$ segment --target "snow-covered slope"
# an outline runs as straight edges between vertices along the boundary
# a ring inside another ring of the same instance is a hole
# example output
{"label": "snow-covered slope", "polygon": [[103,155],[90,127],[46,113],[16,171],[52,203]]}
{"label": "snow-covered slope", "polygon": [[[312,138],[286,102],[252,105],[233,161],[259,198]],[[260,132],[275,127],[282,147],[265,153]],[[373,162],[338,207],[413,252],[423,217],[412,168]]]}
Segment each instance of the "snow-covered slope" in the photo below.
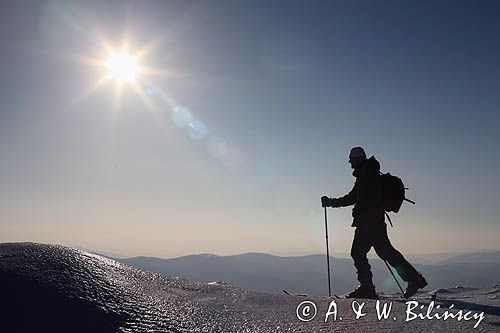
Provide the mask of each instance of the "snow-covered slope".
{"label": "snow-covered slope", "polygon": [[[394,296],[383,299],[379,305],[392,304],[392,310],[388,320],[377,320],[376,301],[365,301],[362,310],[366,315],[356,320],[352,306],[361,305],[363,301],[342,300],[325,297],[289,296],[282,294],[271,294],[242,289],[226,284],[199,284],[173,277],[167,277],[138,270],[103,257],[67,247],[28,243],[0,244],[0,283],[2,290],[0,304],[0,331],[5,332],[235,332],[367,332],[405,331],[410,332],[451,332],[470,332],[477,323],[476,331],[500,332],[500,285],[488,289],[456,288],[438,290],[435,303],[430,298],[430,292],[422,292],[413,300],[419,306],[408,312],[409,307],[416,305]],[[456,315],[461,309],[462,315],[469,314],[463,320],[438,318],[445,310]],[[297,319],[297,308],[302,302],[299,313],[302,317],[313,313],[316,306],[316,316],[311,321],[305,322]],[[424,317],[431,304],[435,307],[428,312],[433,319],[407,319],[419,314]],[[334,311],[333,299],[337,310],[336,319],[332,313],[325,324],[325,315],[329,308]]]}

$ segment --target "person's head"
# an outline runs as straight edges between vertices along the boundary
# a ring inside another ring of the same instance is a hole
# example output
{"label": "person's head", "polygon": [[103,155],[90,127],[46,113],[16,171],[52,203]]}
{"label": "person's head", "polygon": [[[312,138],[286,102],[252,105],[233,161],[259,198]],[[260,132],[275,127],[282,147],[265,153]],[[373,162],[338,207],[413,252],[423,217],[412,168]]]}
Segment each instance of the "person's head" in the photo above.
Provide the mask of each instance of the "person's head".
{"label": "person's head", "polygon": [[349,156],[349,163],[351,164],[351,168],[353,169],[356,168],[357,165],[366,159],[366,155],[364,149],[361,147],[355,147],[351,149]]}

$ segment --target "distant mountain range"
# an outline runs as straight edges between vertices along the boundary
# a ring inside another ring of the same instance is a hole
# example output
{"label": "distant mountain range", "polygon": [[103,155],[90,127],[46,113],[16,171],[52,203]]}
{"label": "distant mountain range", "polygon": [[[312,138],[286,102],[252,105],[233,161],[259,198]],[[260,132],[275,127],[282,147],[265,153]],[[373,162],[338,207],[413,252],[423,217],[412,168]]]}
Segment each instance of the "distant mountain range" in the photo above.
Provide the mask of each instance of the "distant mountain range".
{"label": "distant mountain range", "polygon": [[[192,281],[201,282],[223,281],[240,287],[267,292],[280,292],[284,289],[316,295],[327,295],[326,256],[317,254],[305,256],[283,257],[260,253],[247,253],[242,255],[220,256],[208,254],[193,255],[170,259],[163,259],[152,257],[135,257],[126,259],[112,258],[122,263],[147,271],[185,278]],[[459,285],[466,286],[487,287],[500,282],[500,252],[483,252],[462,254],[430,264],[415,264],[416,269],[424,275],[429,283],[428,289],[436,289]],[[330,262],[331,268],[333,293],[343,293],[357,286],[355,270],[351,259],[331,257]],[[388,292],[397,292],[398,288],[383,262],[379,259],[371,259],[370,262],[374,276],[374,281],[379,291]]]}
{"label": "distant mountain range", "polygon": [[442,265],[445,264],[496,264],[500,265],[500,250],[495,252],[487,252],[467,253],[451,257],[438,262],[436,263]]}

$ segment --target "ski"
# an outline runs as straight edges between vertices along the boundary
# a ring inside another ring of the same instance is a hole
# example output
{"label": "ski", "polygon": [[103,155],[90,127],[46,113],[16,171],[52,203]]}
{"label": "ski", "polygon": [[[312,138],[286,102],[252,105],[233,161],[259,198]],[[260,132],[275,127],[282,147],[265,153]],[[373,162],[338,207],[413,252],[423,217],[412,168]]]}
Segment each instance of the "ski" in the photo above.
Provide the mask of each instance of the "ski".
{"label": "ski", "polygon": [[305,293],[292,293],[284,289],[283,288],[283,292],[288,295],[293,296],[299,296],[306,297],[309,295]]}
{"label": "ski", "polygon": [[377,298],[364,298],[358,297],[359,298],[354,298],[350,297],[352,298],[347,297],[348,295],[349,294],[339,295],[334,294],[334,297],[338,299],[360,299],[375,300],[379,299],[379,297]]}
{"label": "ski", "polygon": [[391,299],[414,300],[428,300],[435,301],[437,296],[436,297],[436,293],[433,293],[429,295],[423,295],[419,294],[419,295],[416,294],[408,298],[404,297],[404,295],[391,295],[379,294],[379,298],[381,299],[385,299],[389,300]]}
{"label": "ski", "polygon": [[[379,294],[378,293],[377,298],[360,298],[362,297],[354,298],[347,298],[348,294],[344,294],[340,295],[336,294],[332,295],[337,299],[356,299],[379,300],[383,300],[400,299],[404,300],[408,299],[425,300],[436,300],[436,294],[434,293],[430,295],[415,295],[409,298],[406,298],[402,295],[391,295]],[[284,289],[282,291],[287,295],[292,296],[296,296],[307,297],[310,296],[306,293],[296,293],[290,292]]]}

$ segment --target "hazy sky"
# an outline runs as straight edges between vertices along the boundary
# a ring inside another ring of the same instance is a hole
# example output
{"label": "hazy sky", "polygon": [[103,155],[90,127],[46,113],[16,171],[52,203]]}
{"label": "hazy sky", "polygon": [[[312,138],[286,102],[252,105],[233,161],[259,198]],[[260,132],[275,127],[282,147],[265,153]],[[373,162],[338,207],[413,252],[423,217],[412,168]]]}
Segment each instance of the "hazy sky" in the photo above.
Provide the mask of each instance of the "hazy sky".
{"label": "hazy sky", "polygon": [[[352,146],[361,145],[381,162],[382,170],[399,175],[410,189],[408,194],[418,205],[405,204],[399,214],[393,216],[395,227],[389,231],[393,244],[404,253],[421,253],[499,249],[500,183],[499,177],[500,99],[500,2],[492,1],[200,1],[32,2],[1,2],[0,9],[0,241],[32,241],[64,244],[130,255],[145,254],[168,257],[205,252],[219,254],[258,252],[287,254],[324,252],[324,222],[321,195],[341,196],[350,190],[354,180],[346,158]],[[120,96],[113,80],[91,89],[106,71],[89,63],[90,58],[107,59],[106,43],[117,48],[127,39],[129,53],[145,50],[140,64],[156,69],[138,76],[135,85],[123,84]],[[349,252],[352,236],[350,208],[329,209],[330,246],[333,253]]]}

